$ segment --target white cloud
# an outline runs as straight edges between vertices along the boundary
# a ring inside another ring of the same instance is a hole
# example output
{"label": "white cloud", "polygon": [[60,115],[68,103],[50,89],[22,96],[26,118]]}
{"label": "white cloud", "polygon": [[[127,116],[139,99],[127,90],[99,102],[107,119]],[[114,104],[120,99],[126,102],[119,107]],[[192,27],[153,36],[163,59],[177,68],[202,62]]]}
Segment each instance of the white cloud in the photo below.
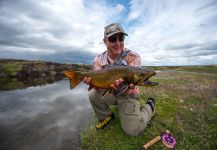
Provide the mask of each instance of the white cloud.
{"label": "white cloud", "polygon": [[[87,1],[77,0],[63,0],[49,1],[49,0],[40,2],[32,1],[28,1],[23,0],[15,7],[13,3],[7,2],[3,3],[1,11],[3,15],[0,16],[2,21],[5,20],[5,26],[11,25],[8,29],[12,28],[18,32],[16,36],[13,32],[13,35],[8,37],[13,39],[5,39],[11,41],[15,41],[19,40],[15,37],[18,37],[23,40],[18,42],[19,44],[29,42],[28,39],[31,39],[32,43],[32,48],[38,49],[38,47],[43,47],[40,49],[45,49],[49,48],[57,51],[61,49],[55,49],[55,45],[58,45],[58,48],[62,46],[62,51],[67,48],[66,51],[70,51],[70,47],[72,49],[76,48],[79,50],[96,52],[103,51],[103,45],[98,43],[102,42],[103,34],[103,30],[105,25],[110,21],[115,20],[114,15],[121,13],[124,8],[123,6],[119,4],[114,7],[105,5],[106,4],[102,2],[97,4],[95,0],[90,0],[89,3],[84,3]],[[110,12],[113,8],[116,11]]]}
{"label": "white cloud", "polygon": [[131,0],[128,5],[127,2],[115,1],[79,0],[48,0],[44,1],[24,0],[17,1],[0,1],[0,45],[5,50],[21,52],[53,53],[58,52],[83,51],[87,52],[100,53],[104,51],[105,47],[102,41],[103,37],[103,30],[105,25],[114,22],[118,22],[122,24],[129,35],[126,39],[126,47],[136,51],[142,56],[142,61],[143,65],[176,65],[186,64],[190,62],[197,64],[208,62],[214,62],[216,57],[217,45],[217,30],[216,26],[217,22],[217,3],[213,0],[204,1],[200,0],[183,1],[179,0]]}
{"label": "white cloud", "polygon": [[[208,41],[210,45],[215,45],[212,50],[212,54],[210,54],[208,59],[212,59],[213,62],[215,55],[217,52],[217,45],[214,44],[217,43],[216,32],[217,34],[217,28],[210,25],[210,22],[217,17],[217,5],[212,3],[211,1],[203,2],[205,1],[195,1],[185,2],[176,0],[170,1],[132,0],[131,3],[130,12],[128,16],[128,22],[135,22],[137,19],[137,24],[131,27],[127,46],[132,49],[136,49],[142,57],[143,65],[172,65],[187,64],[192,60],[191,54],[194,55],[195,53],[202,54],[206,50]],[[191,63],[200,64],[203,62],[201,57],[197,57],[198,60]],[[159,58],[161,59],[154,59]]]}
{"label": "white cloud", "polygon": [[120,4],[117,4],[115,7],[116,11],[119,13],[120,13],[124,10],[124,6]]}

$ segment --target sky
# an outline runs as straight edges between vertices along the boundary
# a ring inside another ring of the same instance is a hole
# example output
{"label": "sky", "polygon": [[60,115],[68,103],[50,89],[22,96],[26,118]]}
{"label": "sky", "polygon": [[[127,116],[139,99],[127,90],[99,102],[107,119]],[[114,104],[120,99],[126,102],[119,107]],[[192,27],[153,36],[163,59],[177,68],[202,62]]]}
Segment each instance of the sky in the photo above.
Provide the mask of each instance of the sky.
{"label": "sky", "polygon": [[128,35],[125,40],[125,47],[138,53],[142,59],[142,65],[147,66],[165,66],[188,65],[210,65],[217,64],[217,0],[36,0],[0,0],[0,58],[8,58],[52,61],[64,63],[70,63],[91,64],[94,57],[107,50],[102,40],[105,26],[111,23],[120,23]]}

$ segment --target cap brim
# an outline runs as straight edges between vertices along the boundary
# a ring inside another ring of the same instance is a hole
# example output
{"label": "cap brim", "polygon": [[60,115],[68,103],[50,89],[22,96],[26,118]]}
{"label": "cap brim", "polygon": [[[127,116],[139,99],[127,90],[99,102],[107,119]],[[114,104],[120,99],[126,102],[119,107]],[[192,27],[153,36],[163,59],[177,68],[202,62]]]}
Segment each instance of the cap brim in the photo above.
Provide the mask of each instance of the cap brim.
{"label": "cap brim", "polygon": [[108,37],[107,38],[113,35],[120,33],[125,34],[123,35],[128,36],[128,34],[124,32],[116,32],[112,33],[104,37]]}

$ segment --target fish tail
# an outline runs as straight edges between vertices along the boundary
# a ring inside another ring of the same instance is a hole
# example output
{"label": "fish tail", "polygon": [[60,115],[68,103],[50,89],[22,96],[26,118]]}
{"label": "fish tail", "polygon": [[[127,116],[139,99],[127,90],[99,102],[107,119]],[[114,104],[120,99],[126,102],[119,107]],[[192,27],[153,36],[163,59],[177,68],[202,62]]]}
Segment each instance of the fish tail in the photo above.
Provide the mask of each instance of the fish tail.
{"label": "fish tail", "polygon": [[75,72],[70,70],[69,71],[65,71],[64,74],[70,81],[70,88],[72,89],[78,85],[81,81],[81,78],[79,78],[79,72]]}

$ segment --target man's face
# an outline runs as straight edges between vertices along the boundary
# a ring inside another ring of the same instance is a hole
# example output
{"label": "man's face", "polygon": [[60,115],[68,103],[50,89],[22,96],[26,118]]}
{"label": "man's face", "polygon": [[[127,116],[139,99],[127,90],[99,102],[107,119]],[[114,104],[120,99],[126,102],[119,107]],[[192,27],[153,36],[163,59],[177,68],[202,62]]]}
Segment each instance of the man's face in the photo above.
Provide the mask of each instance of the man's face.
{"label": "man's face", "polygon": [[107,49],[111,54],[116,55],[121,54],[122,51],[124,47],[124,38],[125,38],[124,34],[120,33],[118,33],[116,34],[104,39],[104,42],[107,48]]}

